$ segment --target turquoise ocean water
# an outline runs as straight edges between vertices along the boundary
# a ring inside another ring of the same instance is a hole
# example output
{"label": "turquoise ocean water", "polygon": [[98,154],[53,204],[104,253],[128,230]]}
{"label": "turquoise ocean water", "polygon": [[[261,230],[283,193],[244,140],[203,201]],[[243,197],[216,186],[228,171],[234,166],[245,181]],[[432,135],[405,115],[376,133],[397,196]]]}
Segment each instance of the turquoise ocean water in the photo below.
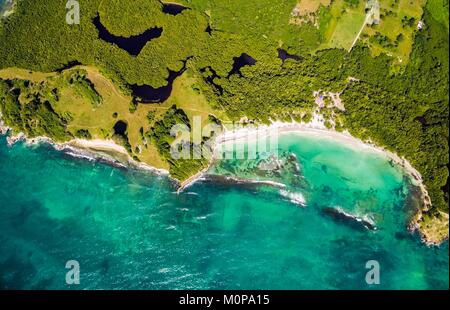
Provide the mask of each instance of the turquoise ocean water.
{"label": "turquoise ocean water", "polygon": [[[415,203],[415,191],[400,169],[378,154],[353,149],[328,139],[310,138],[287,133],[280,138],[281,163],[278,170],[262,171],[260,164],[270,162],[270,156],[260,161],[225,161],[217,164],[210,172],[215,174],[273,180],[287,185],[285,189],[253,184],[235,184],[220,178],[199,182],[178,196],[174,184],[166,178],[139,171],[119,169],[102,163],[72,158],[45,145],[30,147],[20,143],[11,148],[6,147],[5,137],[0,137],[0,288],[29,289],[449,289],[449,263],[448,242],[439,248],[426,248],[416,235],[410,235],[406,228],[408,217]],[[70,286],[65,283],[65,263],[70,260],[77,260],[81,266],[80,285]],[[381,285],[370,286],[365,282],[366,262],[370,260],[377,260],[381,268]],[[366,221],[378,229],[370,230],[362,225]]]}

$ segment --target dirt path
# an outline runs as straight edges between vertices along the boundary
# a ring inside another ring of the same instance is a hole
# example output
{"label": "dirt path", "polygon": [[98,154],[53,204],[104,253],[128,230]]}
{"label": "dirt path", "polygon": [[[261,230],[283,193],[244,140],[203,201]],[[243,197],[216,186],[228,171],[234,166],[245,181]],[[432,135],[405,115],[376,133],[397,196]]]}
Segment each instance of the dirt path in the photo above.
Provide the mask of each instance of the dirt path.
{"label": "dirt path", "polygon": [[357,42],[368,22],[371,17],[371,16],[373,13],[371,9],[367,14],[363,24],[360,30],[352,44],[352,45],[348,51],[349,52],[351,52],[353,48]]}

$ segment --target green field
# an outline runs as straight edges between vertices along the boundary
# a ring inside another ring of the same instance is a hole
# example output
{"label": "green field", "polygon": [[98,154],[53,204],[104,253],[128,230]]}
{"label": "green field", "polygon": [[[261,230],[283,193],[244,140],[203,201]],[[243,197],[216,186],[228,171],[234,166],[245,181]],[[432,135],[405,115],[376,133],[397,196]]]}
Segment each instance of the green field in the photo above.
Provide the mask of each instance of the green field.
{"label": "green field", "polygon": [[407,0],[380,1],[381,5],[382,18],[380,24],[372,27],[367,27],[364,32],[365,42],[371,47],[373,56],[377,56],[383,53],[391,55],[397,59],[397,63],[404,64],[408,62],[413,46],[414,36],[417,30],[417,26],[423,15],[423,7],[427,1],[423,0],[411,1]]}
{"label": "green field", "polygon": [[[417,26],[423,15],[423,8],[426,2],[425,0],[412,1],[408,0],[379,0],[380,7],[381,19],[378,24],[366,25],[355,44],[364,44],[370,47],[373,56],[377,56],[383,53],[388,55],[394,58],[396,64],[401,64],[405,65],[408,61],[413,47],[414,36],[417,30]],[[320,30],[322,37],[322,42],[318,49],[335,48],[342,48],[349,50],[363,26],[366,16],[365,9],[366,1],[359,1],[358,5],[350,6],[346,0],[336,0],[328,7],[317,13],[319,17]],[[435,9],[441,20],[447,20],[441,10]],[[443,3],[437,3],[430,1],[428,5],[431,6],[442,7]]]}
{"label": "green field", "polygon": [[[113,127],[118,120],[124,121],[128,124],[127,135],[130,146],[131,156],[154,167],[169,170],[170,166],[160,155],[154,145],[150,144],[144,145],[141,132],[141,127],[145,133],[153,127],[158,119],[162,118],[167,111],[174,105],[183,110],[192,123],[194,116],[201,117],[203,127],[210,122],[209,115],[215,115],[226,122],[227,118],[223,111],[212,109],[203,95],[193,88],[196,79],[187,72],[174,82],[172,95],[164,104],[156,105],[138,105],[135,111],[130,111],[131,97],[120,92],[111,81],[106,78],[94,67],[79,66],[66,71],[60,74],[48,74],[17,69],[10,69],[0,70],[0,79],[6,80],[19,79],[23,81],[30,81],[35,85],[45,85],[45,89],[58,89],[59,96],[58,100],[49,100],[57,115],[69,115],[67,126],[68,138],[77,136],[78,131],[89,132],[88,136],[93,139],[113,139]],[[85,72],[87,77],[101,98],[101,103],[93,106],[92,89],[85,84],[81,90],[67,82],[75,72]],[[27,104],[28,93],[38,91],[44,96],[47,92],[42,92],[42,87],[38,90],[33,87],[29,90],[23,89],[19,99],[22,104]],[[150,112],[153,116],[153,120],[149,121],[148,116]],[[141,151],[137,152],[138,147]]]}
{"label": "green field", "polygon": [[364,4],[362,1],[359,6],[355,8],[349,8],[341,15],[337,19],[337,23],[332,36],[328,43],[330,47],[334,47],[343,48],[346,50],[350,50],[362,27],[363,27],[366,17],[364,10]]}

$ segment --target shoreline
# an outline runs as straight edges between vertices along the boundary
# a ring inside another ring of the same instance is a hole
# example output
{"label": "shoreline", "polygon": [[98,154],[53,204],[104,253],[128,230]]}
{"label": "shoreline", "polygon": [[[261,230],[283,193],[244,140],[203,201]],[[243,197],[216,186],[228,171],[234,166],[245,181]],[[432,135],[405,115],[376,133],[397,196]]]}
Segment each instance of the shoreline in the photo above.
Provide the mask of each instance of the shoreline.
{"label": "shoreline", "polygon": [[118,161],[124,164],[128,167],[149,171],[157,175],[161,175],[168,176],[169,172],[166,170],[157,168],[152,166],[145,163],[139,162],[133,159],[128,153],[124,147],[119,145],[112,140],[107,140],[95,139],[91,140],[81,139],[75,139],[65,143],[58,143],[54,144],[57,150],[71,149],[77,151],[82,151],[87,150],[87,151],[100,156],[110,157],[110,159]]}
{"label": "shoreline", "polygon": [[[224,144],[238,142],[244,140],[247,142],[261,136],[261,131],[265,134],[274,134],[281,135],[285,134],[314,135],[321,139],[329,139],[343,143],[360,151],[363,150],[381,154],[394,163],[402,168],[411,179],[414,185],[420,188],[424,199],[424,203],[427,207],[426,211],[428,211],[431,204],[430,198],[423,182],[421,174],[405,159],[392,152],[377,146],[369,142],[365,142],[353,136],[347,132],[338,132],[334,130],[328,129],[319,121],[314,120],[310,123],[286,122],[274,122],[270,125],[259,126],[256,128],[244,128],[234,131],[226,130],[215,139],[213,154]],[[87,150],[93,153],[113,153],[112,158],[115,154],[125,157],[129,164],[135,167],[153,171],[161,175],[170,175],[167,170],[155,168],[147,164],[135,161],[128,153],[124,147],[117,144],[112,140],[92,139],[94,140],[79,139],[75,139],[62,143],[58,143],[46,137],[27,138],[22,132],[7,139],[9,147],[19,141],[24,141],[29,145],[34,145],[42,142],[50,144],[60,151],[69,148],[82,151]],[[179,192],[192,185],[206,173],[217,158],[214,154],[209,162],[208,166],[186,180],[181,182],[177,181],[180,185]],[[6,134],[12,128],[6,127],[0,120],[0,134]]]}
{"label": "shoreline", "polygon": [[[30,145],[35,145],[41,143],[51,144],[58,151],[70,150],[76,153],[68,155],[103,160],[115,166],[118,162],[127,167],[145,170],[160,175],[166,176],[177,183],[178,187],[177,192],[179,194],[202,178],[217,159],[215,155],[217,150],[225,144],[243,141],[248,142],[262,135],[275,134],[279,135],[292,134],[315,136],[321,139],[330,139],[347,145],[360,151],[366,151],[378,153],[399,166],[410,179],[412,184],[420,189],[421,197],[421,208],[411,220],[408,226],[410,232],[418,232],[423,242],[428,246],[439,246],[444,240],[436,240],[429,236],[420,225],[432,205],[431,200],[421,175],[406,159],[396,154],[370,142],[365,142],[353,136],[346,131],[342,132],[327,128],[317,114],[310,123],[286,122],[274,121],[269,125],[248,128],[244,127],[234,131],[224,130],[214,141],[213,155],[206,167],[186,180],[180,181],[171,177],[169,171],[153,167],[147,164],[135,161],[128,153],[124,147],[117,144],[111,140],[93,139],[95,140],[76,139],[63,143],[57,143],[46,137],[40,137],[29,139],[22,133],[7,138],[9,146],[21,140]],[[0,119],[0,134],[5,134],[10,131]],[[87,150],[88,155],[84,154]]]}
{"label": "shoreline", "polygon": [[186,180],[181,182],[179,182],[179,187],[177,190],[177,194],[181,194],[184,190],[190,187],[196,183],[197,181],[201,179],[210,168],[212,164],[212,161],[210,161],[206,167],[194,175],[190,177]]}
{"label": "shoreline", "polygon": [[[113,166],[119,166],[125,168],[130,168],[148,171],[159,176],[166,176],[175,181],[174,179],[169,176],[169,171],[157,168],[135,160],[130,156],[124,147],[119,145],[112,140],[92,139],[94,140],[75,139],[65,142],[56,142],[47,137],[43,136],[32,138],[27,138],[24,133],[19,133],[13,136],[6,136],[7,146],[11,147],[15,144],[22,141],[28,146],[33,146],[43,144],[49,145],[57,151],[64,152],[68,155],[73,157],[86,159],[87,160],[93,160],[102,161]],[[0,135],[6,135],[11,132],[11,128],[7,127],[0,119]]]}
{"label": "shoreline", "polygon": [[[274,121],[269,125],[260,126],[249,130],[245,128],[234,131],[226,131],[216,138],[214,153],[221,146],[228,143],[234,143],[245,140],[247,142],[254,140],[261,136],[261,132],[280,135],[287,134],[294,134],[311,136],[315,136],[321,139],[330,139],[346,145],[359,151],[365,151],[377,153],[383,156],[394,164],[400,167],[405,175],[409,177],[412,185],[417,187],[420,191],[421,199],[421,207],[411,219],[407,228],[411,233],[418,232],[423,243],[429,246],[438,246],[448,239],[448,235],[443,239],[432,236],[433,231],[426,227],[420,225],[424,220],[424,218],[432,206],[431,199],[425,185],[421,174],[412,165],[408,160],[369,141],[365,142],[360,139],[353,136],[347,131],[339,132],[335,130],[326,128],[319,115],[315,114],[313,120],[309,123],[288,122]],[[448,215],[441,212],[441,216],[448,219]]]}

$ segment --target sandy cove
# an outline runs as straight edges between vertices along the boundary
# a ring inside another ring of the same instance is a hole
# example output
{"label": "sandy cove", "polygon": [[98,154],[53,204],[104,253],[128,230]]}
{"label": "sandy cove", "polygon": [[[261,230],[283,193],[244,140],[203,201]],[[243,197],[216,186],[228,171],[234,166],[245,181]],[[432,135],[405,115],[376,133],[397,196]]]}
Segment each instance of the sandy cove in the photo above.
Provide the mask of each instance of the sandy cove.
{"label": "sandy cove", "polygon": [[[408,160],[369,141],[365,142],[351,135],[348,131],[338,132],[334,130],[326,128],[319,115],[315,115],[313,121],[309,123],[298,123],[294,121],[290,123],[274,121],[271,125],[259,126],[258,129],[248,129],[244,128],[233,131],[226,131],[216,138],[216,147],[215,152],[222,145],[230,143],[238,143],[254,141],[265,134],[275,134],[279,135],[291,133],[300,135],[315,136],[321,139],[330,139],[344,144],[359,151],[375,152],[380,154],[392,162],[401,167],[410,178],[413,185],[418,187],[421,193],[422,207],[420,211],[413,217],[408,227],[411,232],[418,231],[425,245],[432,246],[440,245],[444,241],[448,239],[448,232],[445,237],[436,233],[434,227],[425,227],[421,226],[425,215],[430,209],[432,205],[431,200],[421,175],[411,164]],[[441,230],[446,227],[448,231],[448,214],[441,213],[442,221],[436,220],[433,226],[439,226]]]}
{"label": "sandy cove", "polygon": [[[327,129],[320,121],[315,121],[306,124],[294,122],[290,123],[282,122],[274,122],[270,125],[260,126],[256,129],[249,130],[244,128],[234,131],[226,131],[221,135],[216,138],[216,151],[222,144],[242,142],[255,140],[265,134],[269,135],[293,133],[295,134],[313,136],[324,139],[329,139],[340,142],[359,151],[366,151],[380,153],[404,169],[408,175],[412,177],[414,184],[420,187],[422,184],[422,175],[404,158],[402,158],[396,154],[377,146],[372,143],[363,141],[354,137],[347,132],[338,132],[334,130]],[[422,190],[429,201],[428,193],[423,185]]]}

